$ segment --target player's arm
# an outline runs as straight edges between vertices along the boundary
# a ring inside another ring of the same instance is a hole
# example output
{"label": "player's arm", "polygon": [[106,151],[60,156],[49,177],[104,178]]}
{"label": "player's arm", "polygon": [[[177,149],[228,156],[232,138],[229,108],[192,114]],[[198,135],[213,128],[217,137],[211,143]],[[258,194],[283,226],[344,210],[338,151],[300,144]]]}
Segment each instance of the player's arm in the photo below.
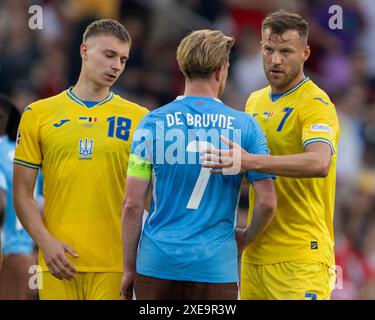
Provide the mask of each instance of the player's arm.
{"label": "player's arm", "polygon": [[265,179],[259,180],[252,182],[256,195],[255,205],[253,211],[251,224],[245,229],[237,229],[237,239],[239,251],[239,254],[261,234],[264,232],[271,221],[274,215],[277,206],[277,202],[276,193],[274,188],[273,179],[269,178]]}
{"label": "player's arm", "polygon": [[5,212],[6,204],[6,195],[7,187],[6,178],[3,172],[3,171],[0,170],[0,228],[2,225],[2,219]]}
{"label": "player's arm", "polygon": [[[0,188],[0,228],[1,228],[4,215],[6,202],[6,197],[5,190],[4,190]],[[0,270],[1,268],[2,264],[2,260],[1,243],[1,236],[0,239]]]}
{"label": "player's arm", "polygon": [[133,285],[136,274],[136,258],[139,241],[142,229],[142,218],[147,200],[149,187],[150,185],[152,168],[150,163],[134,154],[131,154],[129,161],[126,183],[126,194],[123,205],[122,214],[122,230],[123,252],[123,259],[124,273],[122,283],[121,292],[123,299],[132,299]]}
{"label": "player's arm", "polygon": [[[0,190],[0,218],[1,216],[2,217],[5,211],[6,201],[6,195],[5,190],[1,189]],[[0,222],[0,228],[2,224]],[[0,219],[1,222],[1,218]]]}
{"label": "player's arm", "polygon": [[6,194],[5,190],[4,190],[0,188],[0,229],[2,226],[3,218],[5,210],[6,204]]}
{"label": "player's arm", "polygon": [[0,228],[1,228],[5,211],[6,205],[6,196],[7,186],[5,176],[1,170],[0,173]]}
{"label": "player's arm", "polygon": [[[324,177],[328,175],[331,161],[332,152],[330,146],[323,142],[315,142],[306,146],[305,152],[297,154],[276,156],[272,155],[261,155],[248,153],[237,144],[223,137],[222,140],[230,146],[231,150],[207,150],[206,156],[202,157],[204,167],[212,168],[211,173],[222,173],[224,168],[231,168],[234,163],[240,163],[241,172],[246,172],[252,170],[265,173],[270,173],[276,175],[298,178],[319,177]],[[240,155],[240,161],[234,161],[234,155]]]}
{"label": "player's arm", "polygon": [[[6,206],[6,199],[7,185],[5,176],[1,170],[0,171],[0,232],[4,221],[4,217]],[[2,261],[1,242],[1,236],[0,238],[0,268],[1,270]]]}
{"label": "player's arm", "polygon": [[329,172],[331,161],[332,152],[330,146],[323,142],[315,142],[308,145],[303,153],[297,154],[278,156],[269,156],[246,154],[242,161],[245,170],[254,170],[266,173],[272,173],[276,175],[299,178],[318,177],[326,177]]}
{"label": "player's arm", "polygon": [[222,162],[217,164],[207,162],[204,166],[212,168],[214,173],[220,173],[222,169],[230,167],[233,162],[232,157],[233,154],[240,154],[241,171],[255,170],[259,172],[270,173],[277,175],[296,178],[325,177],[328,175],[331,163],[331,158],[334,153],[334,141],[338,138],[339,129],[337,115],[334,107],[327,97],[316,97],[307,102],[305,107],[300,109],[299,116],[299,121],[302,125],[302,144],[305,151],[297,154],[283,155],[273,155],[269,156],[253,154],[242,149],[237,145],[224,138],[223,140],[234,149],[228,151],[220,150],[209,150],[207,153],[209,154],[208,159],[212,158]]}
{"label": "player's arm", "polygon": [[71,280],[77,271],[71,264],[64,253],[68,252],[74,257],[79,257],[72,248],[53,237],[44,225],[38,206],[34,198],[34,191],[38,170],[26,167],[18,164],[14,164],[13,185],[13,190],[14,208],[21,223],[37,244],[41,250],[49,270],[57,279],[66,279]]}

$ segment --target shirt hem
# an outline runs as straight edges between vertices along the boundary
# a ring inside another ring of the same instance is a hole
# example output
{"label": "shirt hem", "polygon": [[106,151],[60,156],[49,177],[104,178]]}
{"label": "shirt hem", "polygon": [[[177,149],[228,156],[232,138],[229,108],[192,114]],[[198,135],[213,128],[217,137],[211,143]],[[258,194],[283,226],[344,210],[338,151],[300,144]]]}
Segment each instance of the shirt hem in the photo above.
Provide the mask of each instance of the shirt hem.
{"label": "shirt hem", "polygon": [[[123,273],[123,269],[121,268],[107,268],[85,267],[81,267],[73,265],[75,269],[79,272],[84,272],[111,273]],[[41,266],[41,271],[44,272],[49,272],[49,269],[45,266]]]}
{"label": "shirt hem", "polygon": [[191,277],[184,275],[180,275],[165,273],[156,272],[144,270],[137,270],[137,273],[146,276],[162,279],[177,281],[188,281],[204,283],[235,283],[239,282],[239,279],[217,279],[219,278],[214,279],[210,279],[203,277]]}
{"label": "shirt hem", "polygon": [[[289,257],[270,260],[265,260],[261,261],[256,259],[252,260],[251,258],[247,257],[242,258],[242,263],[257,265],[269,265],[288,262],[291,261],[311,261],[323,263],[329,266],[335,265],[335,262],[332,263],[332,260],[331,262],[327,259],[321,257],[301,256],[299,257]],[[335,261],[334,258],[333,261]]]}

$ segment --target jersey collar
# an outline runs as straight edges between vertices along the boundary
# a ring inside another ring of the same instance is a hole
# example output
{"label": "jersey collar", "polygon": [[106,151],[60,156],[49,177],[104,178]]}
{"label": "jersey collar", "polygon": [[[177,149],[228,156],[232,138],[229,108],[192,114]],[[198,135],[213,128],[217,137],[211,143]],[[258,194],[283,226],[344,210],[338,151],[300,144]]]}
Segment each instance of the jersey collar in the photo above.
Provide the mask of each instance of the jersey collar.
{"label": "jersey collar", "polygon": [[306,77],[294,86],[288,90],[283,93],[278,93],[272,94],[272,91],[270,90],[269,96],[273,103],[281,98],[286,96],[294,92],[299,88],[305,83],[310,80],[310,78],[306,76]]}
{"label": "jersey collar", "polygon": [[90,107],[86,105],[84,101],[77,97],[72,91],[73,87],[70,87],[66,92],[67,96],[74,101],[80,105],[86,108],[91,108],[99,106],[104,104],[108,102],[113,98],[114,94],[111,90],[109,94],[106,98],[102,99],[104,100],[99,101],[95,104],[91,106]]}
{"label": "jersey collar", "polygon": [[208,99],[212,99],[218,102],[219,102],[223,103],[222,102],[220,99],[212,97],[204,96],[191,96],[179,95],[181,96],[176,96],[178,97],[174,100],[178,101],[181,100],[185,98],[196,98],[203,99],[201,98]]}

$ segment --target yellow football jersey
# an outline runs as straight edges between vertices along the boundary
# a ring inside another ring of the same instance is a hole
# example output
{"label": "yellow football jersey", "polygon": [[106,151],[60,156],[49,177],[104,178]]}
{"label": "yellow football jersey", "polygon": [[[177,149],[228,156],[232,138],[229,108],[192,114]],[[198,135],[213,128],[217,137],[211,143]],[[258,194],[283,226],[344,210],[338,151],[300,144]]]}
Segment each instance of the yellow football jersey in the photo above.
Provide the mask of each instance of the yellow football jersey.
{"label": "yellow football jersey", "polygon": [[[43,217],[46,226],[53,236],[71,246],[79,254],[78,259],[67,256],[79,272],[122,272],[121,208],[124,197],[126,175],[133,132],[142,118],[149,111],[112,93],[105,99],[91,107],[87,107],[84,102],[75,96],[70,89],[53,97],[38,101],[25,108],[19,128],[19,134],[14,163],[32,168],[41,168],[44,180],[45,207]],[[48,270],[43,259],[41,252],[39,252],[39,263],[43,270]]]}
{"label": "yellow football jersey", "polygon": [[[333,219],[335,195],[336,163],[339,129],[338,120],[335,108],[327,94],[312,82],[309,78],[305,79],[272,102],[270,86],[251,94],[246,104],[246,112],[254,116],[261,126],[265,134],[271,155],[285,155],[302,153],[308,144],[319,141],[326,143],[331,147],[332,155],[331,164],[328,176],[324,178],[299,178],[277,177],[275,184],[278,205],[275,216],[266,230],[245,252],[243,258],[245,262],[256,264],[269,264],[295,260],[311,260],[321,262],[331,266],[335,265],[333,248],[334,244]],[[248,220],[250,224],[255,197],[254,190],[250,187],[250,207]]]}

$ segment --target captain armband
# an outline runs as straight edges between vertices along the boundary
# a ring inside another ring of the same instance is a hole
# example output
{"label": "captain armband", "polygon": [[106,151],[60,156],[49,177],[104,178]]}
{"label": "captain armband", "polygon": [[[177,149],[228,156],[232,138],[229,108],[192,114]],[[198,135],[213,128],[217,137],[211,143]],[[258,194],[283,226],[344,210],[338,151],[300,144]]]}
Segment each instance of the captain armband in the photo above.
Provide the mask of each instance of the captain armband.
{"label": "captain armband", "polygon": [[149,162],[134,154],[131,154],[129,160],[128,167],[127,176],[130,176],[139,178],[147,180],[150,180],[152,176],[152,164]]}

